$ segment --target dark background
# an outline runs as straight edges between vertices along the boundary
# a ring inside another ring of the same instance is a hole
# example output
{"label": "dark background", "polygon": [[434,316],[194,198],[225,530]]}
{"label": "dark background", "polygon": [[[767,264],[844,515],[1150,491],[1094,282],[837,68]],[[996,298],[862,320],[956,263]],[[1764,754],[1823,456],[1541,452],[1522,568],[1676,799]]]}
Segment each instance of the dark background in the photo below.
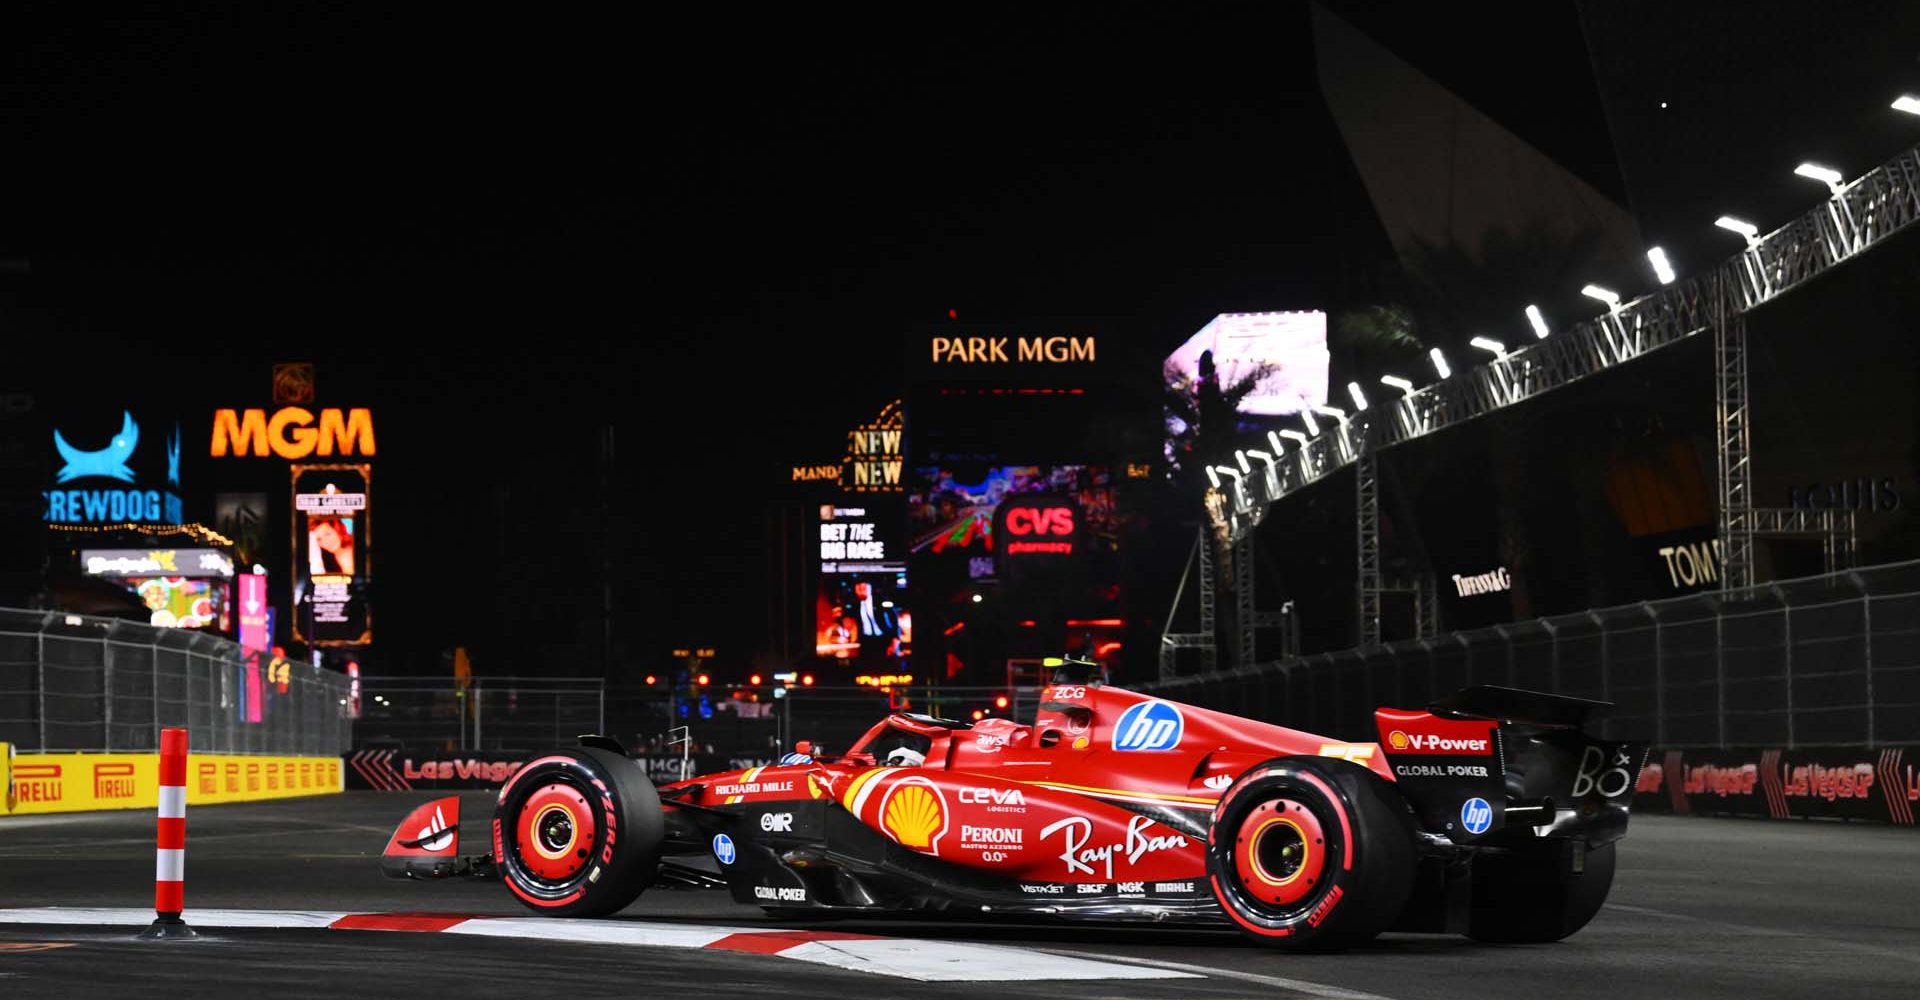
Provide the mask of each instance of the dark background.
{"label": "dark background", "polygon": [[[371,405],[381,437],[373,490],[378,673],[439,671],[441,651],[466,644],[481,674],[636,672],[674,646],[713,645],[742,665],[761,643],[765,511],[791,464],[835,460],[846,430],[900,393],[899,338],[914,324],[1086,321],[1151,378],[1163,356],[1219,311],[1340,307],[1366,301],[1392,266],[1387,246],[1315,86],[1308,6],[1294,2],[1116,13],[1101,6],[898,12],[799,10],[512,12],[470,7],[413,12],[372,5],[132,5],[102,9],[19,4],[4,46],[12,227],[0,233],[10,360],[0,382],[61,401],[164,391],[193,420],[217,406],[267,406],[271,362],[316,361],[319,405]],[[1809,197],[1751,154],[1757,121],[1818,135],[1820,109],[1841,101],[1866,124],[1828,123],[1887,156],[1902,145],[1884,111],[1888,69],[1911,61],[1884,37],[1855,77],[1813,88],[1727,95],[1704,82],[1725,68],[1756,84],[1750,50],[1689,47],[1724,30],[1672,15],[1659,48],[1631,43],[1664,6],[1509,5],[1467,13],[1435,5],[1335,3],[1333,9],[1595,186],[1645,215],[1698,188],[1723,160],[1761,173],[1797,207]],[[1668,91],[1711,102],[1728,135],[1713,155],[1676,156],[1649,105]],[[1763,4],[1750,38],[1788,45],[1805,8]],[[602,648],[602,573],[612,576],[613,649]],[[210,470],[200,456],[187,483],[249,473]],[[1804,78],[1844,62],[1827,44]],[[1678,162],[1682,175],[1649,180],[1655,162]]]}

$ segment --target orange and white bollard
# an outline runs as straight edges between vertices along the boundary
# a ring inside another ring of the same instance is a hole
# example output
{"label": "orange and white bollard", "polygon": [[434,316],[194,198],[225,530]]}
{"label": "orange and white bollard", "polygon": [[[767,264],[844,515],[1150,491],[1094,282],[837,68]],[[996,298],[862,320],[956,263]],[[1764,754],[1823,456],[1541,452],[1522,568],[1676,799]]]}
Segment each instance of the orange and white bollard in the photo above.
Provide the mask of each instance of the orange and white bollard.
{"label": "orange and white bollard", "polygon": [[188,938],[198,936],[182,919],[184,904],[185,817],[188,732],[186,728],[167,728],[161,734],[159,773],[155,897],[156,920],[139,936],[145,939]]}

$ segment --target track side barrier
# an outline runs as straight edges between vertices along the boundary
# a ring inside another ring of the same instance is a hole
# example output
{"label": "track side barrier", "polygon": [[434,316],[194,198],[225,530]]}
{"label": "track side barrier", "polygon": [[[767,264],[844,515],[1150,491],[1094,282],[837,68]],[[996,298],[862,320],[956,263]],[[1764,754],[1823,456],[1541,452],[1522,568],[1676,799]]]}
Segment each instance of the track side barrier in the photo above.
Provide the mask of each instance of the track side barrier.
{"label": "track side barrier", "polygon": [[[160,755],[152,753],[75,753],[71,754],[16,754],[12,761],[9,796],[0,806],[0,813],[29,814],[157,807],[159,799]],[[337,757],[281,757],[193,753],[186,757],[186,794],[189,805],[205,805],[339,793],[344,788],[342,761]]]}
{"label": "track side barrier", "polygon": [[1634,811],[1688,815],[1735,815],[1777,819],[1814,818],[1858,820],[1912,827],[1920,795],[1920,746],[1844,746],[1790,749],[1758,748],[1655,750],[1639,776]]}

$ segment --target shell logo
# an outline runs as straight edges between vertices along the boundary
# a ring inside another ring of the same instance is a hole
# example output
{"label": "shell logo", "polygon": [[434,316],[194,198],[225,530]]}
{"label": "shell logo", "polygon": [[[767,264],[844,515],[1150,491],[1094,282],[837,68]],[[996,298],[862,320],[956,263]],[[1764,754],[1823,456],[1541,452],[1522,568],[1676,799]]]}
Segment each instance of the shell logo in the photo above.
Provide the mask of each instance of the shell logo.
{"label": "shell logo", "polygon": [[896,783],[881,806],[880,818],[883,829],[896,841],[906,847],[937,855],[937,840],[946,832],[947,820],[946,804],[938,789],[924,778],[908,778]]}
{"label": "shell logo", "polygon": [[1391,746],[1396,750],[1403,750],[1407,748],[1409,743],[1408,737],[1401,731],[1395,730],[1389,734],[1388,741]]}

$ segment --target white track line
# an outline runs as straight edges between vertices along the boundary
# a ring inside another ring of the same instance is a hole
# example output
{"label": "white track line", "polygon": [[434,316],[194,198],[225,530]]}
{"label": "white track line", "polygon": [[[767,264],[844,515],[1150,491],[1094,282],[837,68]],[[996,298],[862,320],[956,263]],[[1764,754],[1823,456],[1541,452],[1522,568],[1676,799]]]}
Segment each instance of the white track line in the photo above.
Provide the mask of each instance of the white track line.
{"label": "white track line", "polygon": [[1071,957],[1080,957],[1137,964],[1154,968],[1184,972],[1206,977],[1228,978],[1286,989],[1310,996],[1336,1000],[1393,1000],[1382,995],[1283,977],[1130,956],[1108,956],[1058,949],[1041,949],[1049,954]]}
{"label": "white track line", "polygon": [[[1222,974],[1202,967],[1136,960],[1123,962],[1092,954],[1065,955],[1032,949],[954,941],[880,937],[819,931],[633,921],[523,917],[427,918],[427,923],[445,920],[446,926],[424,926],[412,916],[339,912],[203,909],[183,914],[189,926],[249,928],[327,928],[346,922],[349,929],[448,933],[556,942],[709,949],[770,955],[861,972],[920,981],[983,982],[997,981],[1203,978]],[[0,908],[0,924],[140,926],[153,922],[153,912],[140,908]],[[1236,978],[1299,989],[1311,984],[1240,974]],[[1324,992],[1328,1000],[1379,1000],[1367,994]]]}

